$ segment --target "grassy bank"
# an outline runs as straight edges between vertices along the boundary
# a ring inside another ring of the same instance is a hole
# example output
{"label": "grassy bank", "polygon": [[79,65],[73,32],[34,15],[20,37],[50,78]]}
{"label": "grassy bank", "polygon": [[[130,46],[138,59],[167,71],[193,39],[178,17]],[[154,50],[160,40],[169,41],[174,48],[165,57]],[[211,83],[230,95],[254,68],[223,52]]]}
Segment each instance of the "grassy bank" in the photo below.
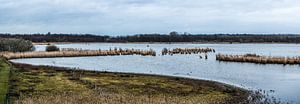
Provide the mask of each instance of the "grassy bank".
{"label": "grassy bank", "polygon": [[7,91],[8,91],[8,82],[9,78],[10,68],[9,64],[4,59],[0,58],[0,104],[1,104],[5,103]]}
{"label": "grassy bank", "polygon": [[14,64],[15,68],[12,71],[10,90],[14,103],[21,104],[30,104],[34,103],[41,104],[57,104],[66,103],[71,104],[76,103],[93,104],[97,103],[106,104],[118,104],[122,103],[137,104],[146,103],[150,104],[173,103],[197,103],[206,104],[239,103],[246,100],[249,93],[247,91],[227,85],[215,82],[208,81],[187,79],[181,78],[160,76],[135,74],[100,72],[73,70],[69,70],[64,68],[40,66],[35,66],[23,64]]}

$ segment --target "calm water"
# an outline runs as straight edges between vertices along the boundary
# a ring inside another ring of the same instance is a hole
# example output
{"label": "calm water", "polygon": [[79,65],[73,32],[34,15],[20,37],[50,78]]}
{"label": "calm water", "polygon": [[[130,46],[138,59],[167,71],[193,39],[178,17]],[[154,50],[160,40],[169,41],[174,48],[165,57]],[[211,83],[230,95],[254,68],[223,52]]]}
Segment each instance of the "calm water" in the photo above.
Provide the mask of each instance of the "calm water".
{"label": "calm water", "polygon": [[[194,78],[200,79],[213,80],[237,86],[255,90],[260,89],[267,91],[270,95],[287,102],[300,104],[300,65],[263,65],[248,63],[220,62],[215,60],[215,54],[220,53],[235,54],[254,53],[262,55],[281,56],[300,56],[300,45],[296,44],[121,44],[99,43],[94,43],[92,44],[60,44],[59,47],[64,48],[100,49],[104,50],[116,47],[142,49],[155,49],[158,55],[163,48],[174,48],[181,47],[179,48],[192,47],[208,47],[216,49],[216,53],[212,53],[208,54],[208,60],[200,59],[198,55],[183,55],[163,56],[159,55],[155,57],[149,56],[110,56],[88,57],[64,58],[47,58],[23,59],[11,60],[15,62],[27,63],[35,65],[50,65],[68,67],[75,67],[88,70],[94,70],[118,72],[127,72],[140,73],[155,74],[175,76]],[[36,46],[37,51],[45,51],[45,46],[41,45]],[[274,90],[276,92],[271,92],[270,90]]]}

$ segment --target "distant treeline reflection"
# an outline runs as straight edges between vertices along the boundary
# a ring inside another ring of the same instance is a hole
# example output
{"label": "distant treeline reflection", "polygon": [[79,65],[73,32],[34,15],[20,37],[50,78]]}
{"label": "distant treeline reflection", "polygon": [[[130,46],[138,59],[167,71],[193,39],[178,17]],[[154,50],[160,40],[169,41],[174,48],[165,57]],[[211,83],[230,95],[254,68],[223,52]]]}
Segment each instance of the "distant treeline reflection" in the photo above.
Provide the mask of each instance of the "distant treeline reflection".
{"label": "distant treeline reflection", "polygon": [[241,43],[264,43],[266,42],[271,43],[271,42],[278,43],[300,43],[300,35],[296,34],[187,34],[189,33],[180,34],[176,32],[172,32],[169,34],[142,34],[126,36],[106,36],[102,35],[82,34],[50,34],[52,33],[44,34],[0,34],[0,38],[19,38],[32,41],[33,42],[214,42]]}

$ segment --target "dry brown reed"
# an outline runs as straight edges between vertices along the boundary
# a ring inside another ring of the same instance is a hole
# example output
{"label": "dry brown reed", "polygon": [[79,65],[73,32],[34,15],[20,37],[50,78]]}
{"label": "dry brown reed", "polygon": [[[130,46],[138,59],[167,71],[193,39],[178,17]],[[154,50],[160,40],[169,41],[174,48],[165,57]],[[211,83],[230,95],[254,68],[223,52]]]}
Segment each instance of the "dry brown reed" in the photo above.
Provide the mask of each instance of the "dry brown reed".
{"label": "dry brown reed", "polygon": [[216,60],[222,61],[239,62],[248,62],[252,63],[267,64],[300,64],[300,57],[286,57],[270,56],[262,56],[254,54],[237,55],[218,54],[216,56]]}
{"label": "dry brown reed", "polygon": [[215,50],[211,48],[177,48],[170,50],[169,50],[166,48],[165,47],[162,51],[162,55],[166,55],[181,54],[197,54],[202,53],[215,52]]}
{"label": "dry brown reed", "polygon": [[42,51],[28,52],[20,52],[16,53],[10,52],[4,52],[0,54],[0,56],[1,56],[7,59],[11,59],[30,58],[43,58],[60,57],[73,57],[92,56],[106,56],[125,55],[133,55],[152,56],[156,56],[156,52],[155,51],[150,49],[150,50],[131,49],[123,49],[105,50],[90,50],[72,49],[63,49],[62,51],[46,52]]}

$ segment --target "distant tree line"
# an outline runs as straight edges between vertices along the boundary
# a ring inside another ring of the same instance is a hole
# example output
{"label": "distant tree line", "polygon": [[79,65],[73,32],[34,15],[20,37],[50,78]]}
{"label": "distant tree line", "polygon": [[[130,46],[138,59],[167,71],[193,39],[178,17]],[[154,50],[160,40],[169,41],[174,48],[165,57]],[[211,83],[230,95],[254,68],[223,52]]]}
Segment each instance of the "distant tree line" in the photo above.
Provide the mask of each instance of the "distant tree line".
{"label": "distant tree line", "polygon": [[33,51],[35,49],[34,46],[31,41],[26,40],[22,39],[13,39],[7,38],[9,39],[5,38],[0,38],[0,52],[8,51],[11,52],[20,52]]}
{"label": "distant tree line", "polygon": [[51,33],[45,34],[0,34],[0,38],[18,38],[28,40],[35,42],[218,42],[239,43],[262,43],[266,42],[283,43],[300,43],[300,35],[294,34],[187,34],[189,33],[180,34],[176,32],[172,32],[169,34],[142,34],[127,36],[103,36],[99,35],[83,34],[50,34]]}
{"label": "distant tree line", "polygon": [[0,38],[15,38],[29,40],[33,42],[105,42],[107,38],[110,38],[107,36],[100,36],[88,34],[57,34],[53,34],[47,33],[49,34],[0,34]]}

